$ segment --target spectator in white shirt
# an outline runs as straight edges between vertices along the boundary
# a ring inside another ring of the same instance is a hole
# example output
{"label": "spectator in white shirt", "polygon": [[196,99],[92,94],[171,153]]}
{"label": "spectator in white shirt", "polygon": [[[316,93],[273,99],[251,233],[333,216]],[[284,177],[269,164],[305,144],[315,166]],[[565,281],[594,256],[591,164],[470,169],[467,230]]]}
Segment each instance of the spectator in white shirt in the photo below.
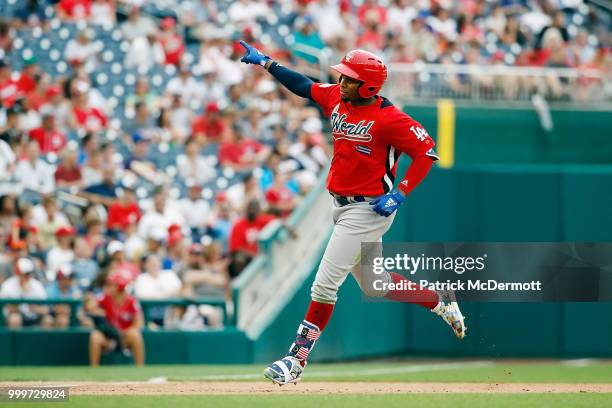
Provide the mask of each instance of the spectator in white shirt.
{"label": "spectator in white shirt", "polygon": [[150,33],[154,33],[157,28],[153,20],[148,17],[141,15],[139,6],[131,6],[127,21],[123,22],[120,28],[124,38],[130,41],[132,41],[139,37],[144,37]]}
{"label": "spectator in white shirt", "polygon": [[198,81],[192,76],[190,67],[186,64],[182,64],[179,68],[179,75],[171,79],[168,83],[165,90],[168,98],[174,95],[180,94],[183,102],[189,106],[195,102],[200,106],[204,91],[202,83]]}
{"label": "spectator in white shirt", "polygon": [[115,9],[113,0],[93,0],[91,7],[91,16],[90,20],[91,24],[106,27],[111,27],[115,24],[116,20]]}
{"label": "spectator in white shirt", "polygon": [[[0,298],[19,299],[46,299],[47,295],[43,284],[32,276],[35,268],[34,263],[28,258],[23,257],[18,259],[15,265],[15,275],[3,282],[0,288]],[[7,326],[10,328],[19,328],[25,326],[31,326],[39,324],[44,327],[51,327],[53,324],[53,319],[49,314],[49,308],[45,305],[11,304],[5,306],[3,313],[7,316]]]}
{"label": "spectator in white shirt", "polygon": [[202,190],[201,186],[192,180],[188,180],[188,196],[180,200],[178,204],[180,211],[193,233],[200,235],[203,233],[210,215],[210,206],[207,201],[202,198]]}
{"label": "spectator in white shirt", "polygon": [[160,258],[156,255],[148,255],[144,261],[143,272],[138,277],[135,282],[135,295],[141,299],[164,299],[176,297],[180,295],[182,284],[179,278],[175,272],[171,270],[162,270],[162,266]]}
{"label": "spectator in white shirt", "polygon": [[124,62],[125,68],[138,68],[139,70],[148,71],[155,66],[161,66],[165,60],[165,56],[163,48],[157,40],[156,28],[153,28],[153,30],[141,36],[136,37],[132,42]]}
{"label": "spectator in white shirt", "polygon": [[15,178],[24,188],[28,188],[44,194],[50,193],[55,189],[54,171],[53,167],[40,158],[40,150],[38,141],[32,140],[27,143],[25,150],[25,157],[19,161],[15,169]]}
{"label": "spectator in white shirt", "polygon": [[163,230],[167,231],[172,224],[176,224],[182,227],[185,225],[185,221],[183,217],[173,204],[168,202],[167,193],[164,188],[159,188],[153,192],[153,208],[145,212],[138,224],[138,234],[145,240],[149,239],[153,231],[158,230]]}
{"label": "spectator in white shirt", "polygon": [[199,154],[200,145],[192,138],[187,140],[184,146],[184,154],[179,155],[177,158],[177,166],[179,174],[184,180],[192,179],[199,184],[204,184],[216,178],[217,174],[216,170],[212,164],[207,159],[207,158]]}
{"label": "spectator in white shirt", "polygon": [[48,281],[55,281],[57,272],[64,265],[71,263],[74,259],[73,243],[74,237],[76,231],[71,227],[67,226],[62,226],[56,230],[55,234],[57,243],[53,246],[51,248],[47,254],[46,261],[47,268],[46,277]]}
{"label": "spectator in white shirt", "polygon": [[91,35],[87,30],[82,30],[77,35],[75,39],[71,39],[67,44],[64,53],[66,60],[74,64],[84,64],[90,68],[95,68],[98,62],[97,59],[97,50],[95,44],[91,40]]}
{"label": "spectator in white shirt", "polygon": [[15,168],[16,156],[9,144],[4,141],[0,139],[0,182],[8,181],[12,178],[13,172]]}

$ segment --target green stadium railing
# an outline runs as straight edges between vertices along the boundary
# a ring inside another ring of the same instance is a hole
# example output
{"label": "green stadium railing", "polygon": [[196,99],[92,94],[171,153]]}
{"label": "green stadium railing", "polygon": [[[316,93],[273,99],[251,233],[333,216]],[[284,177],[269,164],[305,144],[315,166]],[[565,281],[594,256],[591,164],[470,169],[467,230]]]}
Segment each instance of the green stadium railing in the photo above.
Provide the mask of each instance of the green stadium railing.
{"label": "green stadium railing", "polygon": [[[150,319],[150,309],[155,307],[174,306],[203,305],[208,305],[221,308],[223,312],[223,322],[224,326],[229,325],[231,320],[228,312],[226,300],[222,298],[214,297],[202,297],[198,298],[179,298],[159,300],[138,300],[142,308],[145,321],[145,328]],[[78,322],[77,313],[82,304],[82,299],[70,299],[60,298],[50,299],[1,298],[0,301],[0,309],[3,310],[5,305],[27,304],[40,305],[70,305],[70,327],[78,327]],[[0,315],[0,327],[6,327],[6,318],[3,311]]]}

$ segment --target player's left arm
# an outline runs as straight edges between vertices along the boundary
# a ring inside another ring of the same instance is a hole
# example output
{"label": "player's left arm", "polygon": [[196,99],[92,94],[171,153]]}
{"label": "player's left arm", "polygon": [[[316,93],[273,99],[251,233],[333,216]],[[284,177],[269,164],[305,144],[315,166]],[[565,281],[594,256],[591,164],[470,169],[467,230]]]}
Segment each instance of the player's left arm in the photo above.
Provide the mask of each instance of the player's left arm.
{"label": "player's left arm", "polygon": [[312,99],[311,90],[314,81],[302,74],[285,67],[279,64],[268,56],[264,54],[256,48],[241,40],[240,43],[246,50],[246,54],[241,58],[241,62],[248,64],[260,65],[266,69],[270,74],[289,90],[295,94],[304,98]]}
{"label": "player's left arm", "polygon": [[389,144],[401,152],[408,154],[413,159],[398,187],[372,201],[373,210],[383,216],[387,217],[397,210],[407,195],[411,193],[424,179],[427,175],[438,157],[433,149],[435,144],[423,126],[406,115],[402,115],[400,118],[391,120],[387,135]]}

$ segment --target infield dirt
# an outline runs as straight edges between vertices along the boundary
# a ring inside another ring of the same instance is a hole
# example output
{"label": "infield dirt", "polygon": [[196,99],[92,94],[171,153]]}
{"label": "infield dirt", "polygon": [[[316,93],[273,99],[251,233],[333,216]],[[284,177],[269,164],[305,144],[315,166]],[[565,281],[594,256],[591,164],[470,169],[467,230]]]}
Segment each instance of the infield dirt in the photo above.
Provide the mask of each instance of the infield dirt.
{"label": "infield dirt", "polygon": [[235,382],[187,381],[154,383],[150,382],[88,382],[66,381],[62,382],[0,382],[0,387],[54,386],[69,387],[71,395],[176,395],[219,394],[226,395],[241,394],[380,394],[423,393],[482,393],[486,394],[525,393],[612,393],[612,384],[579,384],[545,383],[530,384],[518,383],[451,383],[371,382],[304,382],[296,385],[292,384],[281,387],[267,382]]}

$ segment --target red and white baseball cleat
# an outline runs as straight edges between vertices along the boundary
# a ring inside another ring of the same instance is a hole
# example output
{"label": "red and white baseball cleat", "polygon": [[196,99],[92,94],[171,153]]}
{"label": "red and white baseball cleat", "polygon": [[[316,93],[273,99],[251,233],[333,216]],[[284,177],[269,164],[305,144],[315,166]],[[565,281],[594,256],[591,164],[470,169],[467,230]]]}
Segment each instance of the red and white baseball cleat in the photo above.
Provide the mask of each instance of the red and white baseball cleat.
{"label": "red and white baseball cleat", "polygon": [[442,318],[452,329],[457,337],[462,340],[465,337],[467,329],[464,323],[464,317],[460,310],[457,302],[446,302],[440,301],[436,307],[432,311]]}

